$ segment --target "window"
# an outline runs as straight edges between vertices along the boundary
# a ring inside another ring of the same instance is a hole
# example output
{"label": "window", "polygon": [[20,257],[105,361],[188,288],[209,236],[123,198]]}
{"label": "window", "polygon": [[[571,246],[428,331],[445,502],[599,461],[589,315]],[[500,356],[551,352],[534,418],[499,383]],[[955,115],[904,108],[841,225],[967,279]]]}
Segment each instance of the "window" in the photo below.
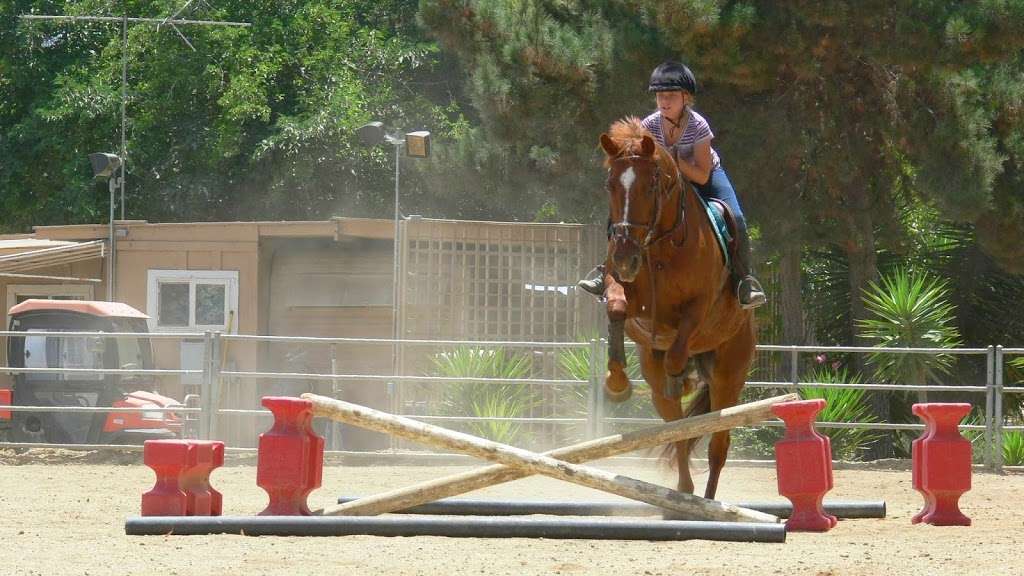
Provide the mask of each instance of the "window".
{"label": "window", "polygon": [[[27,335],[24,341],[24,366],[30,368],[68,368],[103,369],[103,359],[106,345],[103,338],[91,337],[59,337],[43,335]],[[27,382],[73,381],[101,381],[105,377],[101,374],[74,374],[31,373],[24,375]],[[28,330],[29,334],[41,330]]]}
{"label": "window", "polygon": [[155,331],[172,331],[190,332],[210,330],[217,330],[236,333],[238,324],[237,312],[238,304],[238,271],[149,270],[148,275],[147,313],[150,317],[150,330]]}
{"label": "window", "polygon": [[[6,299],[6,310],[28,299],[89,300],[93,300],[93,286],[78,284],[50,284],[28,285],[13,284],[7,286]],[[0,357],[5,365],[7,365],[7,350],[5,346],[0,348]],[[4,329],[8,329],[10,325],[10,318],[5,312]],[[52,378],[54,374],[47,375]]]}
{"label": "window", "polygon": [[[43,284],[39,285],[7,285],[6,310],[28,299],[89,300],[93,300],[93,287],[89,285],[78,285]],[[5,329],[10,323],[9,317],[5,317]]]}

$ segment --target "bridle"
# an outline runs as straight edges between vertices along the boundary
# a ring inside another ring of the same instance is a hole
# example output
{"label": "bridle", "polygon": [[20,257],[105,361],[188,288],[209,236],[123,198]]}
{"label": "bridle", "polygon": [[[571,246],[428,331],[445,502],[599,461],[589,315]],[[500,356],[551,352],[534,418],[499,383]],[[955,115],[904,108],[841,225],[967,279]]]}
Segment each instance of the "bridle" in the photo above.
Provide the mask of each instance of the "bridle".
{"label": "bridle", "polygon": [[[648,159],[654,163],[654,169],[650,189],[654,191],[655,197],[655,209],[649,223],[637,223],[630,219],[629,208],[630,204],[628,196],[632,190],[625,190],[626,199],[623,208],[622,221],[611,224],[611,233],[612,237],[630,242],[647,253],[652,246],[664,238],[669,236],[678,228],[684,225],[684,199],[685,189],[682,185],[681,174],[676,170],[676,182],[681,186],[676,222],[672,227],[666,230],[658,231],[656,226],[661,219],[664,205],[671,192],[667,193],[662,189],[661,168],[656,159],[637,155],[616,157],[612,162],[616,163],[627,162],[631,165],[638,160]],[[643,240],[638,244],[631,233],[634,229],[644,234]],[[672,243],[679,247],[685,240],[685,235],[679,244]]]}
{"label": "bridle", "polygon": [[[621,222],[611,224],[611,236],[617,240],[621,239],[632,243],[642,250],[651,279],[651,342],[655,342],[657,335],[657,307],[656,276],[651,259],[651,248],[657,243],[682,227],[683,231],[682,239],[678,243],[672,242],[675,247],[682,246],[686,241],[684,203],[686,190],[681,174],[676,166],[676,182],[679,187],[678,210],[675,223],[671,228],[658,232],[657,225],[661,218],[664,205],[671,192],[667,193],[662,189],[661,169],[656,158],[635,155],[619,156],[612,160],[613,163],[626,162],[633,163],[644,158],[655,163],[650,189],[655,193],[655,209],[651,220],[645,224],[638,223],[631,221],[629,211],[629,195],[631,190],[624,190],[625,197]],[[643,240],[638,245],[630,233],[633,229],[645,233]]]}

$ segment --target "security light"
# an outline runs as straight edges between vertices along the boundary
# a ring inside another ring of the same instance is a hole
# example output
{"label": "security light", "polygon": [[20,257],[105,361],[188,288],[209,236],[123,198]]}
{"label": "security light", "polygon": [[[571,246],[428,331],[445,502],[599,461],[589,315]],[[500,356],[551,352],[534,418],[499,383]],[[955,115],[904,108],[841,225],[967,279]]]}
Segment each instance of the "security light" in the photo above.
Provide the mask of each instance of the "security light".
{"label": "security light", "polygon": [[94,153],[89,155],[90,160],[94,174],[94,177],[106,179],[111,178],[120,166],[122,162],[120,157],[114,154],[108,153]]}
{"label": "security light", "polygon": [[386,136],[383,123],[379,121],[374,121],[366,124],[357,129],[357,134],[361,142],[364,146],[371,147],[377,146],[385,141]]}

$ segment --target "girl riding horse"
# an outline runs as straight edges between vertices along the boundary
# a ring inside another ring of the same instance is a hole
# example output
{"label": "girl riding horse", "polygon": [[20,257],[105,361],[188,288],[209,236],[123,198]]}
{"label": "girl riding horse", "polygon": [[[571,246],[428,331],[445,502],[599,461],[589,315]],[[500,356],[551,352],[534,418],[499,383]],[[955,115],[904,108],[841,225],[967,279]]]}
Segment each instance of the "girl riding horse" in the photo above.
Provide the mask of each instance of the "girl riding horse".
{"label": "girl riding horse", "polygon": [[[655,68],[650,78],[649,91],[655,93],[657,110],[641,122],[659,144],[671,152],[682,174],[705,199],[718,199],[728,205],[735,219],[736,227],[736,253],[732,263],[732,276],[741,307],[748,309],[763,305],[766,301],[766,295],[751,270],[749,237],[745,220],[735,191],[721,163],[720,157],[710,145],[714,135],[705,119],[692,108],[697,88],[695,77],[688,67],[678,62],[666,61]],[[596,278],[580,280],[578,287],[599,297],[605,293],[604,270],[599,265]]]}

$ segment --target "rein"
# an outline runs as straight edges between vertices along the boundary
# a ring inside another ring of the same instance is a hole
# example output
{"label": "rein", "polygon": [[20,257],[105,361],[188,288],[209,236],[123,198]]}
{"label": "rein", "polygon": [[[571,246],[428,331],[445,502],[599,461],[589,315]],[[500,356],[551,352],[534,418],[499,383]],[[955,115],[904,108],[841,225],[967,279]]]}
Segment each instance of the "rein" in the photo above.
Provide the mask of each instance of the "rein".
{"label": "rein", "polygon": [[[661,179],[661,168],[656,159],[651,158],[655,165],[652,185],[655,195],[655,210],[651,220],[646,224],[638,224],[630,221],[628,195],[623,210],[622,221],[612,225],[612,236],[623,237],[635,243],[629,233],[631,229],[646,230],[646,234],[639,246],[643,251],[645,261],[651,277],[651,341],[653,347],[657,334],[657,275],[651,260],[651,248],[658,242],[674,233],[678,228],[683,227],[682,240],[678,243],[671,243],[676,247],[682,246],[686,239],[684,206],[686,189],[679,171],[676,166],[676,181],[679,186],[678,208],[675,223],[671,228],[657,232],[657,226],[662,216],[663,196],[668,197],[662,190]],[[616,157],[615,162],[626,161],[631,163],[644,157],[637,155]]]}

